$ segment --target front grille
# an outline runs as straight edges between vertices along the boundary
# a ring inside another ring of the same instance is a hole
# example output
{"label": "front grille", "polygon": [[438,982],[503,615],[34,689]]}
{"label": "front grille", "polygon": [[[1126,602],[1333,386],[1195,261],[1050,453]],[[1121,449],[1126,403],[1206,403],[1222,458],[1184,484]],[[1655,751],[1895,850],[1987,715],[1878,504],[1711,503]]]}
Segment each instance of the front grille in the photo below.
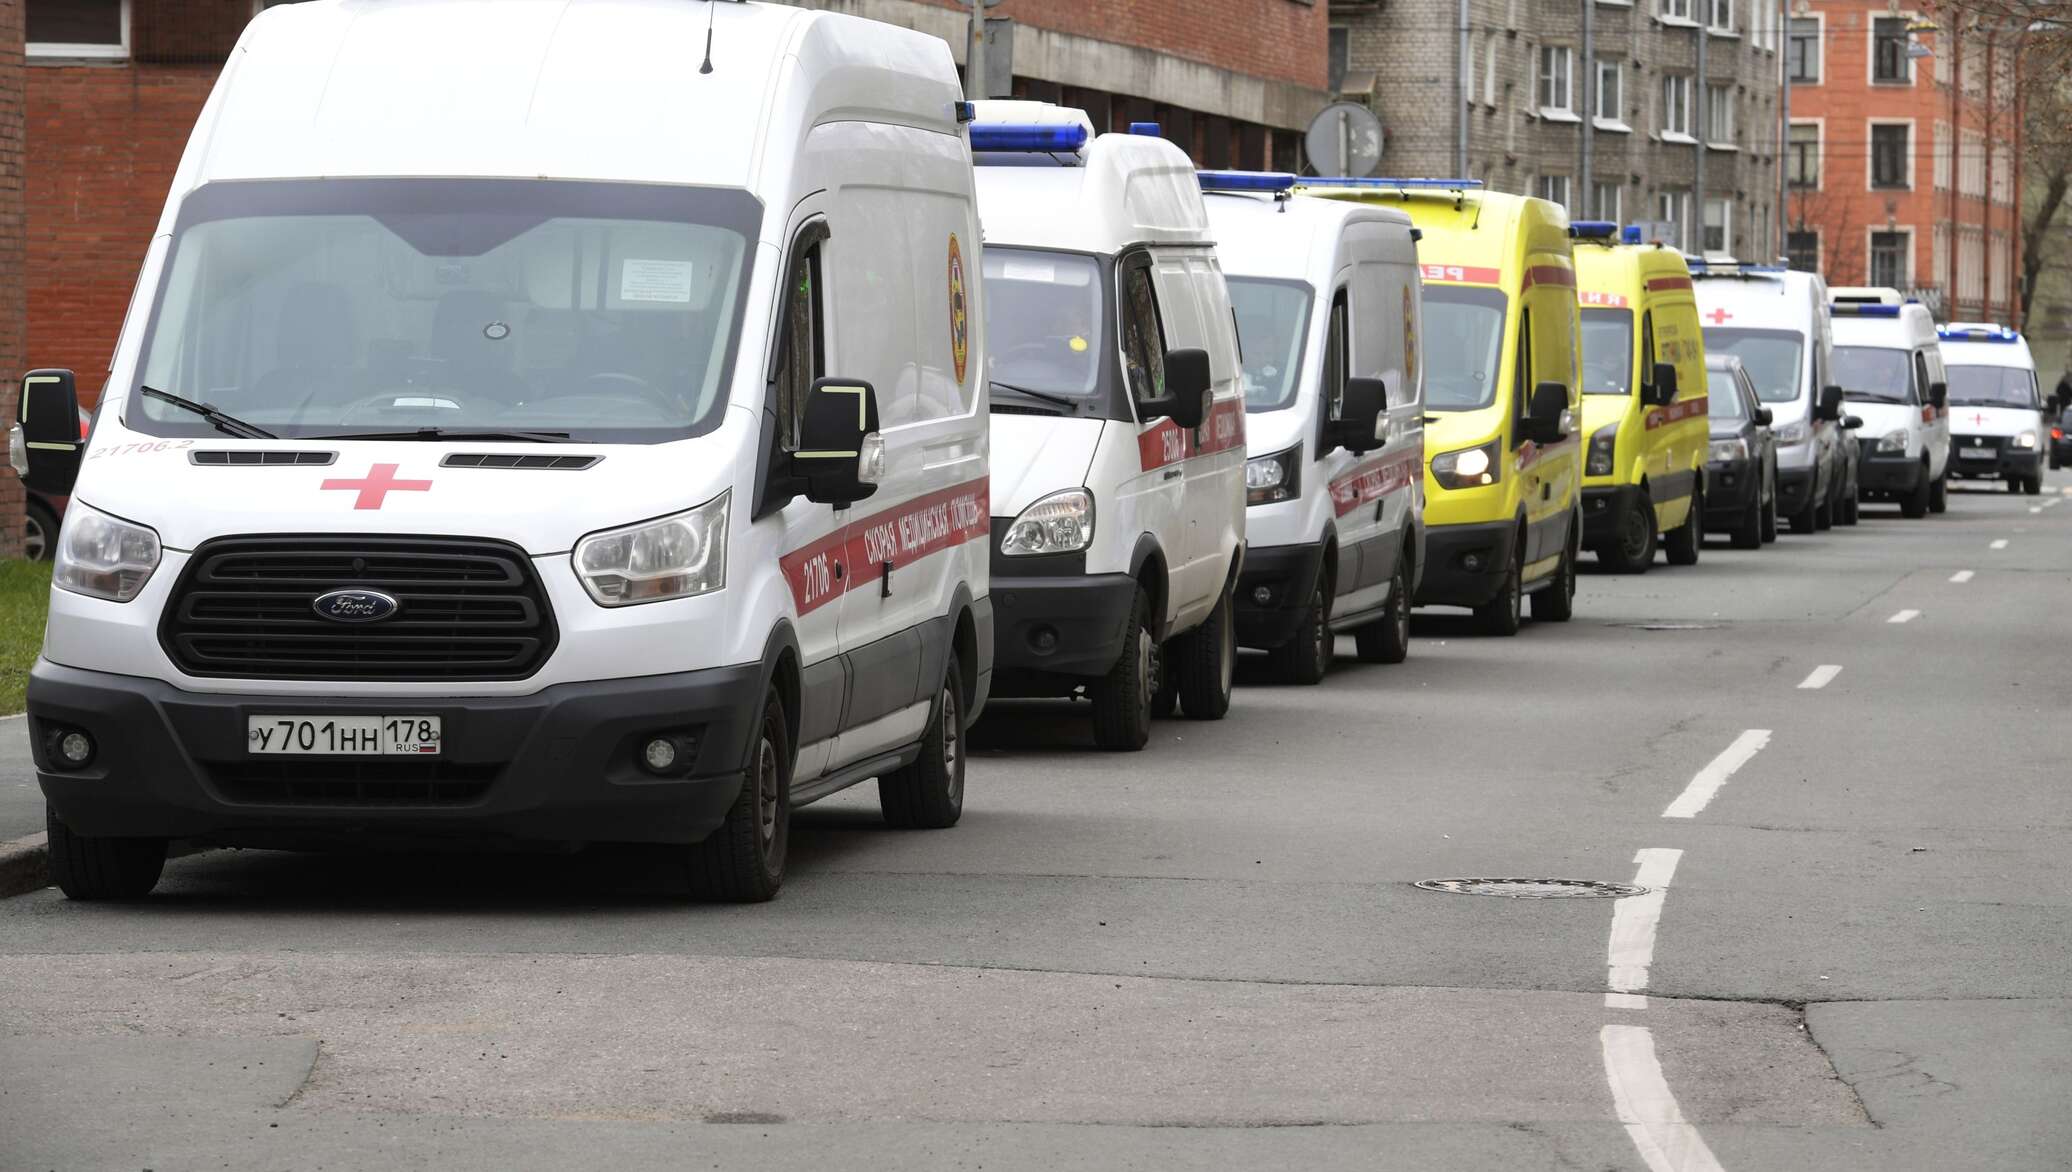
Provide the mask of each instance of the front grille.
{"label": "front grille", "polygon": [[290,759],[211,764],[207,769],[226,800],[241,804],[323,806],[453,806],[470,804],[483,798],[501,770],[499,765],[371,758],[334,760]]}
{"label": "front grille", "polygon": [[603,457],[596,455],[548,455],[501,453],[450,453],[441,459],[441,467],[459,467],[526,470],[560,470],[577,471],[586,470],[600,463]]}
{"label": "front grille", "polygon": [[237,450],[194,450],[189,452],[190,463],[200,466],[327,466],[335,463],[337,452],[324,451]]}
{"label": "front grille", "polygon": [[[506,543],[464,538],[284,536],[224,539],[203,544],[174,588],[159,634],[168,656],[189,675],[222,678],[398,681],[505,680],[532,676],[553,649],[557,637],[550,606],[524,552]],[[322,593],[345,588],[381,591],[400,603],[394,617],[365,624],[343,624],[317,615],[311,604]]]}

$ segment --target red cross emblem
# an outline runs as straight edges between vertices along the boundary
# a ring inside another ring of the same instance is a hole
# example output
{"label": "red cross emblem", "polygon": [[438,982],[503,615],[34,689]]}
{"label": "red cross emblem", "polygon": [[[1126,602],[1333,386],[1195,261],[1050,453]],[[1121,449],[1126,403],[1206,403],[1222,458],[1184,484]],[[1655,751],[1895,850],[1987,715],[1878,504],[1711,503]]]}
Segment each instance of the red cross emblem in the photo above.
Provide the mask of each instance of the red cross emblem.
{"label": "red cross emblem", "polygon": [[1973,419],[1975,425],[1982,426],[1986,421],[1985,416],[1980,412],[1974,414]]}
{"label": "red cross emblem", "polygon": [[353,490],[358,493],[354,506],[355,510],[377,510],[383,507],[386,495],[391,492],[406,491],[417,492],[428,491],[433,483],[429,480],[402,480],[395,477],[399,466],[395,464],[373,464],[366,478],[359,480],[328,479],[322,482],[321,491]]}
{"label": "red cross emblem", "polygon": [[1722,308],[1716,308],[1704,316],[1715,325],[1721,325],[1732,318],[1732,314]]}

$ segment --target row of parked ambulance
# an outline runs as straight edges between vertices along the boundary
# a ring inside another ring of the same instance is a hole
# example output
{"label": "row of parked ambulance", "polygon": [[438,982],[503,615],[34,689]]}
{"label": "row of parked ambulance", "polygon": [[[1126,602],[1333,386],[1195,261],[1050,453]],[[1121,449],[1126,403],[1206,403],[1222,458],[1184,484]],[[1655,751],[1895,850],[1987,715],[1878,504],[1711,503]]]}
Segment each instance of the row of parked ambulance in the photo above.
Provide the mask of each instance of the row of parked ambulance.
{"label": "row of parked ambulance", "polygon": [[[1939,496],[1948,469],[1943,358],[1916,307],[1865,304],[1833,326],[1816,280],[1750,269],[1691,272],[1678,252],[1568,222],[1557,205],[1445,181],[1318,181],[1202,172],[1156,133],[1096,134],[1081,111],[1033,103],[966,103],[942,41],[868,21],[779,5],[518,5],[489,27],[461,0],[375,6],[317,0],[262,13],[230,59],[179,167],[88,435],[79,434],[72,371],[28,374],[12,451],[31,489],[70,502],[55,542],[50,619],[27,699],[56,882],[73,898],[140,896],[157,882],[169,842],[312,849],[445,840],[666,844],[701,892],[767,900],[782,884],[792,809],[871,778],[893,826],[949,827],[962,813],[969,726],[992,697],[1077,697],[1101,747],[1139,749],[1162,713],[1216,720],[1230,708],[1239,647],[1260,649],[1285,681],[1320,681],[1341,633],[1371,662],[1405,658],[1413,605],[1466,606],[1492,635],[1571,617],[1582,555],[1631,571],[1698,560],[1707,512],[1722,508],[1759,545],[1777,510],[1808,527],[1853,514],[1858,491]],[[1773,463],[1707,433],[1724,372]],[[1833,381],[1864,389],[1865,459],[1839,456],[1849,423]]]}

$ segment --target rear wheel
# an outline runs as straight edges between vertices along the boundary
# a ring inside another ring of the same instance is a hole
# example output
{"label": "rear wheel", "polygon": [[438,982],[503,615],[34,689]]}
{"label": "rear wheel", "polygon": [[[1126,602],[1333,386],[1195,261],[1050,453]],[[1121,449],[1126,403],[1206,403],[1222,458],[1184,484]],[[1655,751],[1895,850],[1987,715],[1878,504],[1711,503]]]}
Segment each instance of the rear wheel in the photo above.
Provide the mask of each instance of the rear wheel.
{"label": "rear wheel", "polygon": [[1778,539],[1779,525],[1776,497],[1773,484],[1771,496],[1763,506],[1760,522],[1760,540],[1764,543],[1772,543]]}
{"label": "rear wheel", "polygon": [[966,766],[962,680],[959,662],[953,652],[949,657],[933,715],[923,737],[921,754],[914,763],[879,778],[881,810],[888,824],[897,828],[941,829],[954,826],[960,818]]}
{"label": "rear wheel", "polygon": [[1941,515],[1947,511],[1948,501],[1948,480],[1947,473],[1932,482],[1928,507],[1930,512]]}
{"label": "rear wheel", "polygon": [[768,901],[777,895],[783,882],[787,851],[793,760],[786,715],[775,689],[768,691],[742,786],[720,827],[691,849],[687,875],[694,892],[701,897],[743,903]]}
{"label": "rear wheel", "polygon": [[1700,559],[1703,541],[1703,493],[1695,490],[1690,497],[1687,515],[1684,523],[1664,537],[1664,548],[1670,565],[1688,566],[1697,564]]}
{"label": "rear wheel", "polygon": [[2018,477],[2009,477],[2005,482],[2008,490],[2010,494],[2016,494],[2022,492],[2024,487],[2024,482],[2022,478]]}
{"label": "rear wheel", "polygon": [[1232,619],[1233,602],[1230,590],[1226,586],[1208,620],[1178,640],[1170,665],[1176,676],[1181,707],[1188,718],[1196,720],[1220,720],[1228,713],[1233,689],[1236,653],[1234,625]]}
{"label": "rear wheel", "polygon": [[1653,564],[1656,542],[1656,527],[1654,510],[1650,496],[1644,490],[1635,495],[1631,506],[1620,519],[1614,540],[1594,551],[1600,562],[1616,573],[1645,573]]}
{"label": "rear wheel", "polygon": [[1554,580],[1550,584],[1531,596],[1531,610],[1535,621],[1566,622],[1573,618],[1576,587],[1579,524],[1572,520],[1569,540],[1565,542]]}
{"label": "rear wheel", "polygon": [[1318,584],[1292,636],[1286,643],[1270,652],[1269,658],[1272,674],[1282,682],[1298,685],[1313,685],[1321,682],[1329,668],[1333,650],[1333,638],[1329,625],[1329,579],[1320,575]]}
{"label": "rear wheel", "polygon": [[1154,660],[1157,649],[1149,623],[1147,595],[1140,587],[1134,597],[1124,649],[1109,673],[1088,690],[1093,707],[1094,738],[1098,747],[1113,751],[1137,751],[1148,742],[1152,713],[1152,698],[1158,670]]}
{"label": "rear wheel", "polygon": [[2042,491],[2042,477],[2040,473],[2031,473],[2026,478],[2024,488],[2026,495],[2040,495]]}
{"label": "rear wheel", "polygon": [[1399,558],[1390,580],[1384,617],[1380,621],[1359,628],[1354,632],[1358,657],[1365,662],[1387,664],[1401,663],[1407,658],[1410,637],[1409,618],[1412,601],[1409,597],[1408,550]]}
{"label": "rear wheel", "polygon": [[1910,519],[1918,519],[1927,515],[1931,501],[1932,490],[1924,467],[1919,481],[1913,491],[1900,502],[1903,516]]}
{"label": "rear wheel", "polygon": [[1502,637],[1515,636],[1522,625],[1522,565],[1524,534],[1522,530],[1514,539],[1514,546],[1508,561],[1505,577],[1496,597],[1474,610],[1475,625],[1482,634]]}
{"label": "rear wheel", "polygon": [[165,839],[93,837],[76,834],[59,819],[54,810],[46,807],[48,869],[52,880],[70,900],[87,901],[138,899],[148,894],[159,881],[166,855],[167,844]]}
{"label": "rear wheel", "polygon": [[1860,489],[1852,478],[1842,499],[1839,521],[1842,525],[1849,526],[1858,525],[1860,518]]}
{"label": "rear wheel", "polygon": [[60,523],[54,512],[38,500],[32,499],[26,502],[24,527],[23,558],[32,561],[45,561],[50,559],[54,552],[54,543],[59,531]]}

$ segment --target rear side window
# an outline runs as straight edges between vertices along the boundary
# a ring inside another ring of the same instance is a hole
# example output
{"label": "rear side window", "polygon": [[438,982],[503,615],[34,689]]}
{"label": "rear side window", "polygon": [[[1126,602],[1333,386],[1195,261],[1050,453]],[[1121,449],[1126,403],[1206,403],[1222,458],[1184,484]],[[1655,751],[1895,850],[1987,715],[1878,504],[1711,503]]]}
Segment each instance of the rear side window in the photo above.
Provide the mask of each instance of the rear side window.
{"label": "rear side window", "polygon": [[1344,389],[1350,364],[1350,326],[1347,293],[1341,288],[1334,296],[1329,324],[1322,390],[1329,404],[1329,418],[1341,418]]}
{"label": "rear side window", "polygon": [[1122,306],[1122,347],[1127,381],[1133,399],[1139,403],[1160,396],[1166,383],[1163,362],[1165,343],[1158,302],[1148,258],[1129,261],[1124,274]]}
{"label": "rear side window", "polygon": [[[1533,318],[1531,309],[1521,310],[1514,365],[1512,413],[1514,424],[1522,424],[1528,407],[1532,389],[1536,385],[1533,349]],[[1514,429],[1514,434],[1522,443],[1522,431]]]}
{"label": "rear side window", "polygon": [[1913,357],[1915,374],[1914,379],[1915,403],[1927,403],[1929,396],[1929,386],[1931,379],[1925,353],[1916,350]]}

